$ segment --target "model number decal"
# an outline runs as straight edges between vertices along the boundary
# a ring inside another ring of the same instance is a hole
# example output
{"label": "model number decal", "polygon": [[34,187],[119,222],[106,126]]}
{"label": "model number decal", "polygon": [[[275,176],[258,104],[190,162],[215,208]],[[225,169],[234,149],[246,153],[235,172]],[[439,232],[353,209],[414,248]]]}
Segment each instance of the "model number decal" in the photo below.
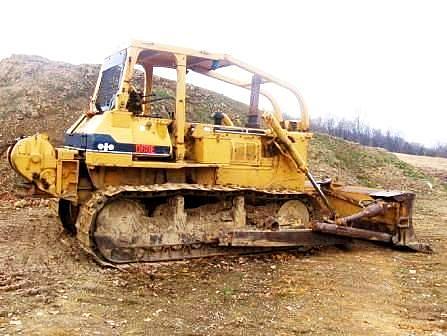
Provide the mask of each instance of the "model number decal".
{"label": "model number decal", "polygon": [[138,153],[142,153],[151,154],[155,152],[154,146],[153,145],[141,144],[137,144],[135,145],[136,149],[137,154]]}

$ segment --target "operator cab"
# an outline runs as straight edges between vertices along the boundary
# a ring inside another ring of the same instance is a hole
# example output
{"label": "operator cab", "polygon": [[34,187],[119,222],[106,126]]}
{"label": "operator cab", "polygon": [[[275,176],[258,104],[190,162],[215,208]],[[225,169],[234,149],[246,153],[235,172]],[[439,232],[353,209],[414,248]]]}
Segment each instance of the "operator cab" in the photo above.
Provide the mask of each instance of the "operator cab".
{"label": "operator cab", "polygon": [[[102,113],[109,110],[122,109],[139,116],[165,118],[179,121],[190,119],[185,115],[188,103],[186,79],[187,73],[192,71],[250,91],[250,103],[245,126],[249,128],[261,128],[261,117],[259,109],[260,96],[264,97],[270,102],[275,115],[281,122],[284,118],[278,104],[273,96],[266,89],[267,84],[274,84],[292,92],[298,101],[298,109],[301,113],[301,119],[292,123],[295,130],[304,131],[308,129],[308,119],[304,104],[297,90],[289,84],[279,80],[257,69],[224,54],[214,54],[206,52],[142,42],[133,42],[131,46],[105,59],[101,72],[101,78],[93,99],[94,113]],[[159,90],[153,87],[154,77],[154,70],[159,68],[172,69],[176,71],[176,82],[164,90]],[[251,75],[251,81],[243,80],[229,76],[219,71],[228,67],[242,70]],[[228,117],[222,117],[222,125],[233,126]],[[213,113],[225,111],[209,111],[209,118]]]}

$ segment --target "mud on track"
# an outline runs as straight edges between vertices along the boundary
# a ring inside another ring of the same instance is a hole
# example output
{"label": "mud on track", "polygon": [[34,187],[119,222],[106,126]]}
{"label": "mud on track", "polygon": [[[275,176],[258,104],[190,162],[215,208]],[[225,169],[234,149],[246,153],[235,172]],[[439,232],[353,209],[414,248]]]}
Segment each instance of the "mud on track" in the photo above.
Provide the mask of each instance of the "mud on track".
{"label": "mud on track", "polygon": [[444,193],[428,196],[419,196],[415,219],[418,236],[436,248],[436,254],[430,255],[401,252],[366,243],[355,243],[348,252],[333,248],[317,250],[307,254],[293,252],[276,254],[199,260],[127,267],[124,272],[100,267],[78,249],[76,241],[64,234],[51,206],[14,209],[8,202],[0,209],[0,335],[241,335],[447,335],[447,198]]}

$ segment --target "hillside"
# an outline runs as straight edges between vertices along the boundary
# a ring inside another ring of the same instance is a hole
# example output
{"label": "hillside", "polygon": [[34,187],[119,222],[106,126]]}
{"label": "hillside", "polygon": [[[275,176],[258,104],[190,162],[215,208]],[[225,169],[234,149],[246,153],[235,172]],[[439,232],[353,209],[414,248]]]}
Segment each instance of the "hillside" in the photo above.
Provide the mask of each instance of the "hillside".
{"label": "hillside", "polygon": [[2,122],[0,129],[0,138],[1,144],[20,135],[32,134],[41,131],[47,131],[52,139],[61,140],[65,128],[72,123],[87,106],[89,97],[95,84],[99,66],[95,65],[81,65],[77,66],[60,62],[56,62],[37,56],[15,55],[0,61],[0,115]]}
{"label": "hillside", "polygon": [[326,177],[332,177],[343,183],[388,189],[396,189],[427,192],[431,190],[430,185],[436,187],[441,186],[442,181],[418,168],[401,160],[394,154],[380,148],[369,147],[324,134],[315,134],[313,139],[309,148],[309,164],[311,169],[315,175],[321,178]]}

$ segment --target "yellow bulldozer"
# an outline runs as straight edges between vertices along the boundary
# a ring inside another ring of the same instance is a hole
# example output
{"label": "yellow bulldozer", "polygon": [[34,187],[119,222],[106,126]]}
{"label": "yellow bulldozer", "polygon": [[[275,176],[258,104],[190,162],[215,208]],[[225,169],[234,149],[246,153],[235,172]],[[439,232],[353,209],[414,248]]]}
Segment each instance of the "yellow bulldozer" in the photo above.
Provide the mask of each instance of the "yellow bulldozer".
{"label": "yellow bulldozer", "polygon": [[[413,193],[341,185],[328,180],[317,182],[307,167],[307,148],[312,135],[309,131],[309,118],[303,98],[292,85],[226,54],[217,54],[160,44],[134,41],[129,47],[105,58],[89,108],[66,132],[63,148],[54,148],[45,134],[39,134],[17,140],[8,150],[8,160],[13,169],[45,194],[59,199],[59,217],[66,231],[78,238],[82,246],[102,264],[163,261],[218,255],[273,251],[278,249],[303,248],[345,243],[354,238],[377,241],[400,247],[429,252],[429,247],[416,241],[412,223]],[[191,120],[187,112],[188,99],[186,79],[190,71],[248,90],[250,95],[246,124],[236,126],[228,114],[214,110],[213,122],[207,123]],[[154,68],[174,69],[176,74],[175,95],[158,95],[153,86]],[[276,98],[267,87],[273,84],[290,92],[296,100],[295,111],[282,111]],[[172,109],[162,115],[155,106],[170,98]],[[248,80],[236,79],[227,68],[238,69],[249,75]],[[271,104],[271,112],[263,112],[259,105],[260,97]],[[143,83],[140,89],[134,86],[137,68]]]}

